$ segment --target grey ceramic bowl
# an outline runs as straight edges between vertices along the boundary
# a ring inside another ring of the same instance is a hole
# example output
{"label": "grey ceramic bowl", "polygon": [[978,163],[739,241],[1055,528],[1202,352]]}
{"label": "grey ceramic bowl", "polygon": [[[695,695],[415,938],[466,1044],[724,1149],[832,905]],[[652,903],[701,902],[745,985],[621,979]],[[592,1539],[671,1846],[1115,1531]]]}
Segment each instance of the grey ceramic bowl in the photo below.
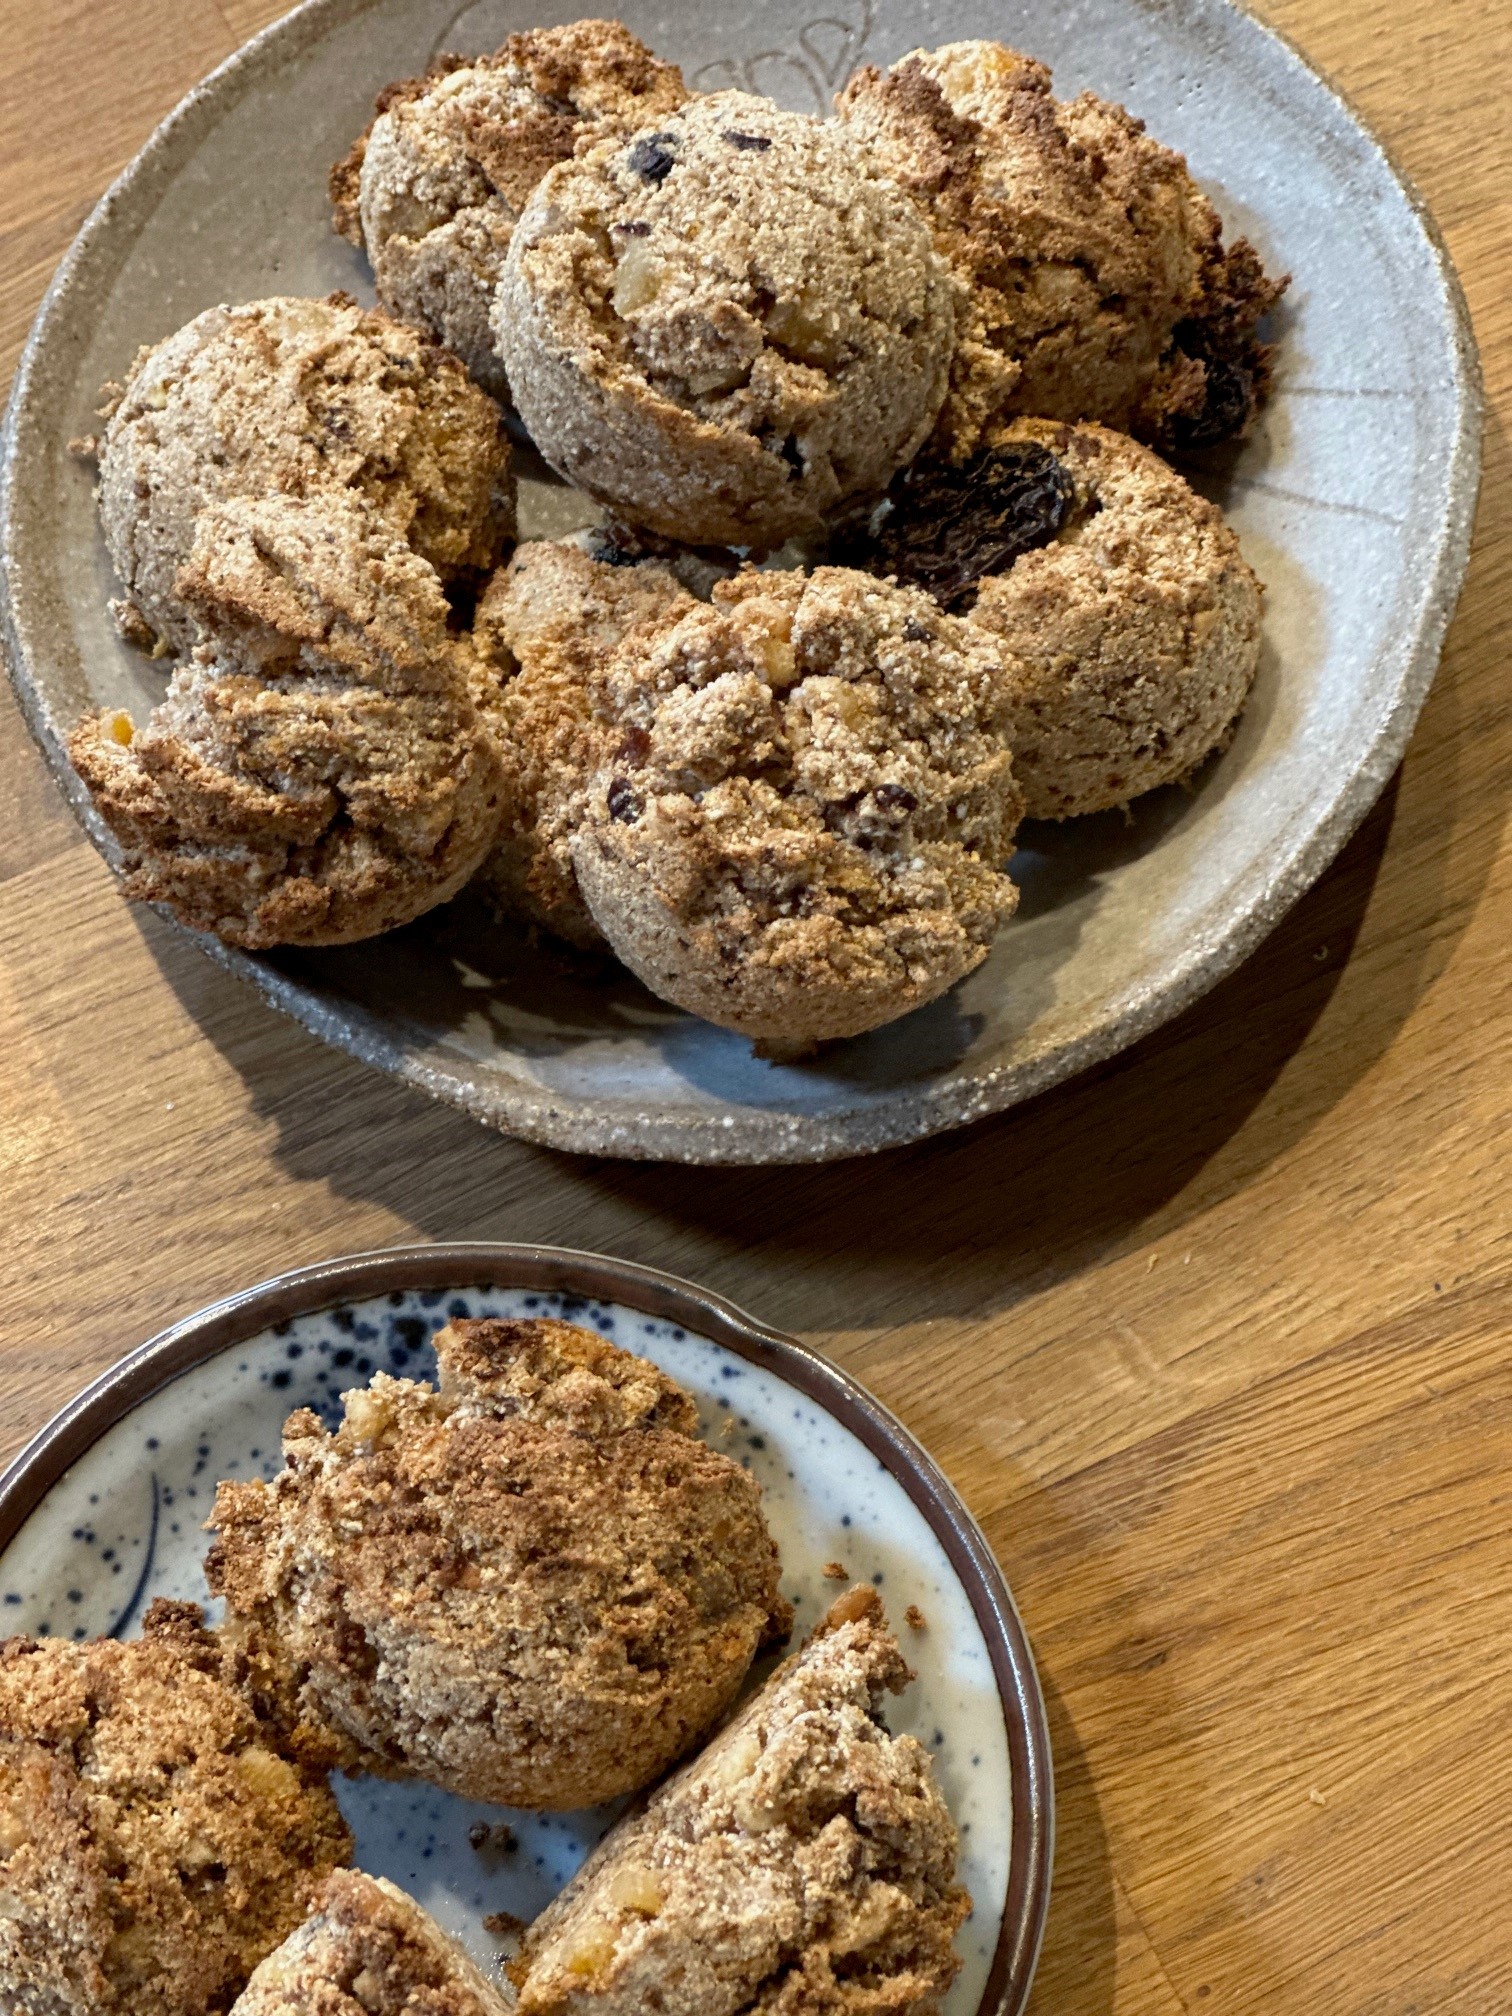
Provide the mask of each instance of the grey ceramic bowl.
{"label": "grey ceramic bowl", "polygon": [[[1157,792],[1119,816],[1024,831],[1013,869],[1024,901],[985,966],[936,1005],[799,1067],[758,1063],[741,1040],[663,1007],[625,977],[579,971],[490,926],[468,898],[394,937],[339,951],[253,959],[209,943],[205,949],[326,1040],[495,1126],[572,1151],[702,1162],[818,1161],[904,1142],[1010,1105],[1127,1045],[1192,1002],[1250,951],[1342,846],[1399,761],[1430,680],[1463,571],[1477,482],[1480,401],[1472,341],[1459,289],[1432,223],[1372,137],[1296,52],[1226,0],[839,0],[819,19],[808,0],[754,0],[736,14],[692,0],[627,0],[624,18],[701,86],[739,84],[816,111],[859,60],[891,61],[918,43],[994,34],[1051,61],[1063,95],[1088,87],[1129,104],[1161,139],[1184,150],[1226,217],[1295,281],[1282,321],[1279,393],[1256,436],[1203,482],[1231,516],[1269,589],[1262,673],[1232,748],[1188,792]],[[509,0],[309,0],[221,68],[167,120],[91,216],[50,287],[18,373],[6,427],[0,533],[5,639],[21,703],[60,783],[106,856],[116,853],[62,753],[69,726],[87,704],[152,705],[162,673],[120,643],[104,611],[112,580],[91,510],[90,482],[64,444],[90,427],[99,384],[206,304],[279,292],[370,291],[360,260],[328,229],[324,173],[365,121],[374,90],[445,48],[484,49],[514,28],[573,16],[574,6]],[[571,506],[570,495],[527,485],[526,516],[540,530]]]}
{"label": "grey ceramic bowl", "polygon": [[[783,1560],[783,1586],[807,1631],[837,1591],[823,1565],[839,1557],[853,1578],[876,1583],[919,1677],[889,1712],[889,1725],[926,1743],[962,1830],[962,1873],[977,1907],[957,1939],[962,1965],[945,2016],[1016,2016],[1027,1996],[1048,1904],[1054,1801],[1048,1733],[1033,1661],[1005,1581],[978,1527],[937,1466],[895,1418],[828,1360],[679,1279],[619,1261],[553,1248],[482,1245],[415,1248],[355,1256],[283,1276],[194,1314],[128,1356],[62,1412],[0,1479],[0,1612],[6,1632],[128,1635],[155,1595],[205,1602],[202,1525],[218,1478],[273,1474],[284,1415],[306,1404],[332,1417],[339,1393],[375,1372],[431,1377],[430,1333],[452,1315],[553,1313],[599,1329],[624,1346],[656,1359],[694,1394],[706,1433],[754,1471]],[[568,1816],[509,1814],[515,1852],[480,1858],[468,1830],[501,1815],[426,1787],[359,1780],[339,1787],[362,1867],[402,1883],[488,1962],[484,1914],[502,1909],[528,1919],[558,1890],[618,1809]],[[926,1629],[903,1624],[910,1603],[921,1609]]]}

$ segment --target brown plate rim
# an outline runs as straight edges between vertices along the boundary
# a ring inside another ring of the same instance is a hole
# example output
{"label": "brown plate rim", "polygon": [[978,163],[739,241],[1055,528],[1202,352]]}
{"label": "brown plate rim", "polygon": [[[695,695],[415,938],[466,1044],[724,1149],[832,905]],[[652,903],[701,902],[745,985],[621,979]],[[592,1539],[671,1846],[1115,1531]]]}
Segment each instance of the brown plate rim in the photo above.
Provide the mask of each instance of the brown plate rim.
{"label": "brown plate rim", "polygon": [[483,1286],[561,1291],[624,1305],[672,1321],[795,1385],[855,1434],[901,1485],[938,1538],[969,1599],[986,1641],[1007,1729],[1013,1806],[1008,1883],[997,1946],[977,2016],[1019,2016],[1028,1997],[1048,1911],[1054,1840],[1053,1770],[1047,1716],[1032,1653],[1005,1577],[977,1522],[938,1465],[906,1427],[853,1377],[814,1348],[759,1321],[719,1295],[659,1269],[575,1249],[537,1244],[476,1242],[396,1247],[343,1256],[287,1272],[225,1297],[169,1326],[119,1360],[55,1415],[0,1476],[0,1550],[9,1546],[55,1485],[104,1433],[173,1380],[275,1323],[350,1301],[398,1290],[439,1291]]}

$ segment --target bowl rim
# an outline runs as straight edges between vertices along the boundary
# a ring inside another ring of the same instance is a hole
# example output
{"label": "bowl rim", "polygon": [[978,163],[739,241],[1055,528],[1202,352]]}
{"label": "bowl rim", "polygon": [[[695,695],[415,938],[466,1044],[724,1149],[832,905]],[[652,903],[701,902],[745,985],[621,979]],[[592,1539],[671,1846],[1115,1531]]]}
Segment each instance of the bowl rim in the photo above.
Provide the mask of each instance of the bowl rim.
{"label": "bowl rim", "polygon": [[799,1388],[856,1436],[902,1486],[945,1550],[983,1632],[1006,1724],[1013,1806],[1007,1886],[999,1936],[977,2016],[1019,2016],[1026,2002],[1042,1942],[1051,1885],[1054,1838],[1053,1766],[1047,1715],[1032,1652],[1006,1579],[980,1527],[939,1466],[907,1428],[844,1369],[809,1345],[756,1319],[722,1296],[656,1268],[580,1250],[541,1244],[468,1242],[368,1250],[285,1272],[215,1301],[168,1326],[96,1377],[37,1433],[0,1476],[0,1551],[9,1546],[60,1479],[108,1430],[179,1377],[278,1322],[397,1290],[442,1291],[480,1287],[529,1288],[618,1302],[707,1338]]}
{"label": "bowl rim", "polygon": [[[1240,906],[1213,935],[1205,932],[1153,983],[1099,1006],[1046,1050],[964,1075],[912,1082],[885,1105],[850,1104],[822,1114],[763,1109],[670,1111],[624,1105],[610,1110],[519,1076],[479,1077],[461,1060],[443,1062],[407,1037],[403,1022],[168,919],[213,959],[322,1041],[498,1131],[567,1153],[709,1165],[766,1165],[832,1161],[904,1145],[1005,1110],[1123,1051],[1191,1006],[1247,958],[1336,857],[1381,793],[1403,756],[1429,690],[1467,567],[1479,488],[1484,396],[1474,325],[1446,243],[1415,183],[1343,91],[1288,37],[1239,0],[1184,0],[1188,15],[1232,15],[1301,70],[1373,152],[1422,232],[1442,297],[1456,423],[1446,449],[1445,510],[1432,571],[1383,705],[1376,735],[1262,888],[1240,892]],[[302,0],[227,56],[168,113],[96,204],[65,253],[43,297],[16,369],[0,437],[0,647],[23,715],[59,786],[99,851],[114,868],[120,853],[78,778],[33,670],[28,623],[14,577],[16,477],[31,397],[54,339],[66,347],[68,294],[137,191],[168,171],[179,136],[217,118],[224,103],[346,19],[357,17],[382,0]]]}

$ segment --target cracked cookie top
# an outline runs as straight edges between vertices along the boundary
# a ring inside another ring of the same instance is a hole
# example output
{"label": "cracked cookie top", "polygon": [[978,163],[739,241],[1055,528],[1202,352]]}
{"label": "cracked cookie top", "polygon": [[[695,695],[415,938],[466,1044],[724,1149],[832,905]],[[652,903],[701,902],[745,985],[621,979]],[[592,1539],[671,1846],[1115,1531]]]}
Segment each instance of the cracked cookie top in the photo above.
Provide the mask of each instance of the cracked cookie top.
{"label": "cracked cookie top", "polygon": [[175,589],[203,511],[227,500],[349,492],[366,501],[444,579],[485,572],[496,563],[514,526],[513,484],[499,410],[450,356],[390,317],[336,294],[323,301],[278,297],[236,308],[214,307],[136,358],[123,386],[107,388],[108,417],[99,446],[99,503],[105,539],[125,592],[116,616],[132,638],[183,653],[195,642],[193,618]]}
{"label": "cracked cookie top", "polygon": [[216,1499],[208,1578],[228,1604],[227,1634],[240,1684],[309,1756],[394,1777],[420,1776],[468,1798],[561,1811],[595,1805],[648,1783],[695,1742],[732,1700],[760,1643],[786,1635],[792,1616],[778,1589],[779,1562],[752,1478],[697,1438],[691,1398],[655,1366],[571,1325],[542,1320],[456,1321],[436,1338],[441,1387],[383,1377],[345,1396],[344,1419],[333,1433],[304,1410],[285,1423],[285,1470],[271,1483],[223,1483]]}
{"label": "cracked cookie top", "polygon": [[223,503],[202,513],[174,595],[197,625],[198,645],[142,728],[118,710],[87,715],[70,738],[70,757],[125,851],[125,887],[132,898],[167,904],[184,922],[244,948],[348,942],[405,923],[456,893],[492,846],[502,813],[502,776],[494,726],[475,702],[492,697],[475,680],[472,646],[448,630],[448,605],[436,573],[368,503],[337,491],[303,500],[278,495]]}
{"label": "cracked cookie top", "polygon": [[582,950],[603,949],[604,939],[582,900],[570,850],[588,780],[597,767],[604,728],[592,711],[591,684],[606,659],[632,631],[656,626],[694,606],[694,597],[656,560],[635,561],[598,533],[525,543],[491,582],[478,607],[474,632],[482,662],[498,680],[505,782],[505,810],[498,839],[480,874],[480,885],[503,913],[551,931]]}
{"label": "cracked cookie top", "polygon": [[727,91],[700,98],[633,136],[597,144],[545,177],[516,229],[495,303],[494,326],[520,412],[540,449],[560,472],[634,523],[676,540],[770,548],[819,525],[840,501],[877,492],[926,438],[944,394],[954,321],[953,289],[918,209],[835,124],[779,110],[765,99]]}
{"label": "cracked cookie top", "polygon": [[44,2016],[210,2016],[227,2008],[257,1963],[303,1918],[324,1875],[350,1855],[351,1838],[323,1778],[279,1754],[276,1741],[219,1677],[219,1651],[192,1606],[158,1602],[149,1610],[139,1642],[12,1639],[0,1646],[0,1953],[0,2006]]}
{"label": "cracked cookie top", "polygon": [[662,997],[778,1051],[792,1052],[880,1025],[933,998],[977,965],[1017,898],[1004,869],[1021,806],[1006,731],[1006,665],[999,641],[940,610],[927,595],[845,568],[819,568],[813,575],[747,570],[674,622],[629,636],[601,673],[594,705],[615,736],[587,795],[572,853],[588,908],[620,958]]}
{"label": "cracked cookie top", "polygon": [[1225,249],[1219,217],[1178,154],[1158,144],[1126,110],[1085,93],[1069,103],[1055,100],[1048,68],[995,42],[970,41],[914,52],[884,72],[868,65],[851,78],[836,101],[841,121],[918,202],[961,289],[958,340],[940,432],[944,453],[964,457],[992,424],[1014,415],[1098,421],[1171,447],[1191,446],[1244,431],[1267,387],[1269,353],[1254,330],[1286,285],[1267,278],[1253,249],[1243,239]]}
{"label": "cracked cookie top", "polygon": [[530,1927],[512,1972],[521,2016],[635,2016],[652,2007],[670,2016],[732,2016],[753,2010],[791,2016],[935,2015],[959,1965],[951,1944],[971,1900],[955,1880],[957,1833],[923,1748],[914,1737],[889,1734],[881,1704],[912,1679],[874,1590],[860,1586],[840,1597],[803,1649],[779,1668],[711,1744],[608,1835],[567,1888]]}
{"label": "cracked cookie top", "polygon": [[441,57],[425,76],[391,85],[378,100],[377,117],[330,176],[335,228],[369,254],[380,301],[390,313],[416,326],[459,356],[480,384],[502,399],[508,386],[488,322],[492,299],[515,223],[537,184],[552,166],[569,158],[585,133],[638,127],[677,109],[688,96],[676,66],[662,62],[618,21],[586,20],[511,35],[496,52],[476,58]]}

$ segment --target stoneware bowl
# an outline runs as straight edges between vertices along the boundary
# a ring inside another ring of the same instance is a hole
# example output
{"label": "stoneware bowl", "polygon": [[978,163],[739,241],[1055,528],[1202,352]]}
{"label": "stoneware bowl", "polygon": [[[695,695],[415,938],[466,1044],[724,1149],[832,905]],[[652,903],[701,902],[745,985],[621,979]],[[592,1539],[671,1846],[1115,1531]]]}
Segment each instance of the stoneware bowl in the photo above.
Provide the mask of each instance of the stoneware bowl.
{"label": "stoneware bowl", "polygon": [[[1048,1904],[1053,1830],[1051,1761],[1044,1709],[1029,1649],[1006,1583],[978,1527],[937,1466],[895,1418],[828,1360],[681,1280],[625,1263],[555,1248],[481,1245],[413,1248],[358,1256],[289,1274],[209,1307],[133,1352],[65,1409],[0,1478],[0,1616],[5,1634],[130,1635],[155,1595],[206,1602],[203,1525],[219,1479],[273,1474],[280,1464],[280,1423],[298,1405],[334,1418],[340,1393],[379,1370],[423,1380],[433,1375],[430,1335],[452,1315],[551,1313],[592,1327],[664,1366],[696,1396],[704,1431],[759,1479],[801,1636],[844,1585],[823,1576],[827,1562],[877,1586],[918,1678],[887,1716],[929,1746],[962,1834],[961,1872],[976,1904],[957,1941],[962,1964],[946,2016],[1016,2016],[1027,1996]],[[481,1920],[501,1910],[528,1920],[559,1890],[619,1808],[566,1816],[508,1813],[513,1848],[475,1850],[468,1830],[502,1814],[423,1787],[356,1780],[338,1786],[361,1866],[407,1887],[487,1964],[494,1951]],[[923,1615],[922,1630],[904,1622],[910,1604]]]}
{"label": "stoneware bowl", "polygon": [[[1247,954],[1337,852],[1399,761],[1431,677],[1462,573],[1477,481],[1480,397],[1461,294],[1432,225],[1375,140],[1296,52],[1225,0],[826,0],[754,0],[736,11],[688,0],[624,0],[623,18],[701,87],[739,85],[816,112],[859,61],[889,62],[919,43],[995,35],[1050,61],[1062,96],[1087,88],[1127,103],[1163,141],[1183,150],[1225,215],[1294,286],[1279,321],[1280,388],[1263,424],[1241,452],[1215,457],[1199,480],[1230,514],[1268,590],[1263,668],[1234,745],[1187,790],[1156,793],[1119,815],[1025,830],[1013,867],[1024,900],[984,967],[931,1008],[797,1067],[762,1063],[741,1040],[661,1006],[620,972],[584,971],[490,925],[467,897],[400,934],[351,949],[257,959],[205,946],[321,1037],[494,1125],[571,1151],[708,1162],[819,1161],[913,1139],[1012,1104],[1115,1052],[1193,1001]],[[0,532],[5,640],[23,708],[64,789],[107,857],[115,853],[62,753],[68,728],[88,704],[151,707],[163,673],[118,640],[104,608],[113,583],[93,516],[90,477],[65,444],[92,428],[99,384],[207,304],[344,287],[372,298],[365,266],[328,226],[325,171],[365,123],[375,90],[445,49],[484,50],[515,28],[573,17],[572,0],[309,0],[221,68],[168,119],[97,208],[57,273],[15,381],[5,440]],[[538,532],[574,522],[572,493],[527,483],[524,525]]]}

